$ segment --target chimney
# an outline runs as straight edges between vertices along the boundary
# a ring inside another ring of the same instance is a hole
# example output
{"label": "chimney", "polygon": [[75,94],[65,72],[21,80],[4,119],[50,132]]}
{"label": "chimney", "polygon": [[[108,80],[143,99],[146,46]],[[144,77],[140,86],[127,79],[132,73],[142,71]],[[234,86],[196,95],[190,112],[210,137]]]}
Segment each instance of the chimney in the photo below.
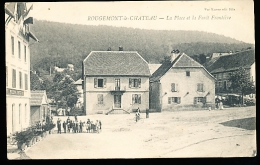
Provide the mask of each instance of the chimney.
{"label": "chimney", "polygon": [[175,60],[180,53],[181,52],[177,49],[178,50],[172,50],[171,53],[171,59],[170,59],[172,63],[174,60]]}
{"label": "chimney", "polygon": [[121,45],[119,48],[119,51],[123,51],[123,47]]}

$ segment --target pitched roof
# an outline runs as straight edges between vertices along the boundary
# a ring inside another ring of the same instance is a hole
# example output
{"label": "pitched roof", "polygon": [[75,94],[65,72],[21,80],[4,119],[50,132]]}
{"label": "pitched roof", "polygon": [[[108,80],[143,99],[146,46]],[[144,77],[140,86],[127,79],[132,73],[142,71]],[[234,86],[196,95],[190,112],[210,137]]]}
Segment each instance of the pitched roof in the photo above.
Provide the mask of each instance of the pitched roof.
{"label": "pitched roof", "polygon": [[255,53],[253,49],[252,49],[241,52],[238,52],[230,55],[222,56],[221,56],[214,61],[210,61],[205,65],[207,69],[210,73],[215,73],[228,71],[232,71],[237,69],[240,67],[250,68],[251,66],[255,61]]}
{"label": "pitched roof", "polygon": [[44,90],[34,90],[36,91],[31,91],[30,106],[38,106],[42,105],[43,99],[46,99],[47,102],[47,100],[46,91]]}
{"label": "pitched roof", "polygon": [[166,61],[154,72],[150,78],[151,83],[152,82],[155,81],[159,81],[164,74],[171,68],[177,68],[181,67],[182,68],[187,68],[191,67],[193,68],[195,67],[202,68],[213,78],[214,78],[203,66],[196,61],[192,59],[192,58],[187,55],[183,53],[184,54],[179,54],[172,62],[170,61]]}
{"label": "pitched roof", "polygon": [[101,75],[99,76],[110,75],[131,76],[150,76],[150,72],[149,70],[148,63],[135,51],[92,51],[84,60],[83,62],[84,66],[84,75],[90,76],[94,76]]}
{"label": "pitched roof", "polygon": [[163,64],[148,64],[151,75],[152,74]]}

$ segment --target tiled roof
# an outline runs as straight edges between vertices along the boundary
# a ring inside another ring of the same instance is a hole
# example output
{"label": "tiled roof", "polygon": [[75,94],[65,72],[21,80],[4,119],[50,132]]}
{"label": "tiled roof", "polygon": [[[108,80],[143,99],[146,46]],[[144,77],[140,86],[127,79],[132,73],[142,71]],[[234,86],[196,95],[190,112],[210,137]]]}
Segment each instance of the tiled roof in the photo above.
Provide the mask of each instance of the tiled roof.
{"label": "tiled roof", "polygon": [[227,71],[230,71],[238,69],[240,67],[250,68],[250,67],[255,61],[255,53],[253,49],[252,49],[241,52],[238,52],[234,54],[224,56],[220,56],[217,60],[212,63],[208,64],[205,65],[207,69],[210,73],[215,73]]}
{"label": "tiled roof", "polygon": [[36,91],[31,91],[30,105],[33,106],[39,106],[41,105],[44,98],[45,96],[46,98],[46,91],[44,90],[34,90]]}
{"label": "tiled roof", "polygon": [[159,81],[164,74],[171,68],[175,68],[182,67],[186,68],[193,67],[193,68],[196,67],[202,68],[213,78],[214,78],[202,65],[197,62],[187,55],[183,53],[183,54],[178,55],[174,61],[173,62],[169,61],[165,61],[152,75],[150,78],[150,82]]}
{"label": "tiled roof", "polygon": [[152,74],[163,64],[148,64],[151,75]]}
{"label": "tiled roof", "polygon": [[160,80],[161,77],[170,69],[181,56],[180,54],[179,56],[177,56],[175,60],[173,62],[169,61],[165,61],[152,75],[150,78],[150,81],[156,81]]}
{"label": "tiled roof", "polygon": [[148,63],[135,51],[92,51],[85,59],[83,62],[84,66],[84,75],[91,76],[96,76],[101,75],[99,76],[109,75],[130,76],[150,76],[150,72],[149,70]]}

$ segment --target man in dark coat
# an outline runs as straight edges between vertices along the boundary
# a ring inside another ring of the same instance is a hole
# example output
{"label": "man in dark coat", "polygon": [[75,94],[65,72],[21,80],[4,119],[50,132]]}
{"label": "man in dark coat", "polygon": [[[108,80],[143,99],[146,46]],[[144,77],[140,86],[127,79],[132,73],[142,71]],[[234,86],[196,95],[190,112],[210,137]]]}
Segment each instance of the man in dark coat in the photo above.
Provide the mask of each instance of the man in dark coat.
{"label": "man in dark coat", "polygon": [[99,120],[100,131],[101,131],[101,127],[102,125],[101,120]]}
{"label": "man in dark coat", "polygon": [[67,123],[64,121],[63,125],[64,133],[66,133],[66,128],[67,130],[66,126],[67,128]]}
{"label": "man in dark coat", "polygon": [[75,133],[78,133],[78,128],[79,126],[77,121],[75,124]]}
{"label": "man in dark coat", "polygon": [[82,133],[83,122],[80,120],[79,127],[79,132]]}
{"label": "man in dark coat", "polygon": [[62,134],[61,133],[61,122],[59,118],[58,117],[57,125],[58,129],[58,133]]}

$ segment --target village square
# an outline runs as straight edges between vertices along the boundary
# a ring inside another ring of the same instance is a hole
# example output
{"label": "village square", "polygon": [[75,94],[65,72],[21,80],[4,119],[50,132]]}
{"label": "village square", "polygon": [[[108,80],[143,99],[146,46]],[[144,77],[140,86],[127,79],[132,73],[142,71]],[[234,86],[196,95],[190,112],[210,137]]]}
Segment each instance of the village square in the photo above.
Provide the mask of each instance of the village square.
{"label": "village square", "polygon": [[[41,32],[46,32],[33,27],[38,23],[30,14],[34,6],[23,2],[5,4],[6,64],[6,109],[7,156],[8,160],[19,159],[84,159],[107,158],[167,158],[190,157],[256,157],[255,59],[255,50],[252,44],[235,42],[230,48],[217,43],[209,43],[214,48],[210,54],[190,54],[189,49],[180,48],[167,45],[161,50],[165,53],[160,57],[147,55],[144,50],[153,49],[148,46],[144,49],[131,50],[131,46],[119,45],[107,46],[98,50],[90,46],[79,55],[61,57],[62,51],[71,51],[68,45],[73,45],[70,41],[67,46],[51,40],[60,36],[46,38]],[[48,23],[39,21],[40,28],[47,28]],[[46,57],[42,57],[43,51],[48,51]],[[226,51],[214,49],[218,46]],[[55,30],[56,23],[50,28]],[[49,42],[56,46],[48,46]],[[64,42],[65,38],[59,41]],[[39,47],[45,45],[43,49]],[[59,47],[64,47],[59,51]],[[42,42],[40,38],[44,38]]]}

